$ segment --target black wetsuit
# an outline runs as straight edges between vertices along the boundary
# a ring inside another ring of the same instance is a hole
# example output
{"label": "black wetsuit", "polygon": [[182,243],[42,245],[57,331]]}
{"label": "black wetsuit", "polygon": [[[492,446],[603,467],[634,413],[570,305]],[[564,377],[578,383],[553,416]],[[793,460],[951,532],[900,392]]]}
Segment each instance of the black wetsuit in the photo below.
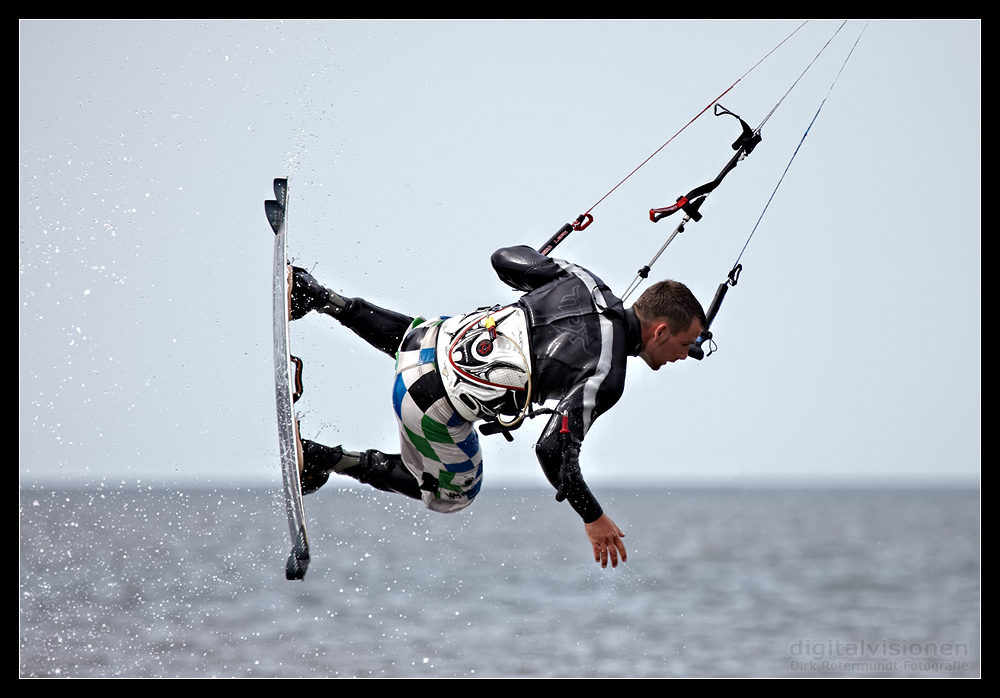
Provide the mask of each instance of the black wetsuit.
{"label": "black wetsuit", "polygon": [[[536,445],[536,455],[548,479],[581,516],[586,524],[601,517],[602,509],[584,481],[578,465],[579,446],[595,419],[616,404],[624,390],[627,356],[637,356],[641,348],[641,327],[633,309],[625,309],[622,303],[600,279],[582,267],[543,256],[528,246],[498,249],[490,260],[501,280],[526,294],[517,302],[526,310],[530,332],[532,368],[532,402],[559,401]],[[380,350],[392,356],[410,325],[411,318],[379,308],[361,299],[350,299],[339,321]],[[362,455],[361,466],[343,472],[383,490],[400,492],[419,499],[419,486],[397,456],[369,450]],[[563,414],[568,416],[569,434],[562,434]]]}
{"label": "black wetsuit", "polygon": [[[616,404],[624,390],[627,357],[638,355],[641,348],[641,328],[634,311],[623,307],[622,303],[600,279],[585,269],[566,262],[545,257],[528,246],[499,249],[492,257],[493,266],[501,280],[519,290],[527,292],[518,302],[527,311],[531,342],[533,403],[557,399],[556,413],[550,419],[535,446],[538,459],[548,479],[570,502],[587,524],[602,516],[601,507],[585,483],[576,461],[580,444],[596,418]],[[572,439],[560,433],[563,414],[567,414]]]}

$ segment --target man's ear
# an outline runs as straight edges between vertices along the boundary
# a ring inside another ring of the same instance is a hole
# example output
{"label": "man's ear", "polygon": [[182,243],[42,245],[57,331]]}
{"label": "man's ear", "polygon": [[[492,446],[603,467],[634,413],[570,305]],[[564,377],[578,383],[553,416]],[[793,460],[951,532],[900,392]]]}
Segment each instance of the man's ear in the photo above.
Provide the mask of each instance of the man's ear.
{"label": "man's ear", "polygon": [[654,326],[654,331],[653,335],[658,341],[670,336],[670,330],[668,322],[665,320],[658,320]]}

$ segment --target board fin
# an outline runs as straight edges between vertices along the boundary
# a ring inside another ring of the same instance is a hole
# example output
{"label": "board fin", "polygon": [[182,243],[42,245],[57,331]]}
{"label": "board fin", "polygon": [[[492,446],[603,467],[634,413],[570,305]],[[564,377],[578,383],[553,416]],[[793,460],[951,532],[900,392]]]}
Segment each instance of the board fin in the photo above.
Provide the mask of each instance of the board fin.
{"label": "board fin", "polygon": [[267,200],[264,202],[265,210],[268,220],[275,234],[279,234],[284,218],[287,193],[287,179],[281,178],[275,178],[273,186],[276,200]]}
{"label": "board fin", "polygon": [[277,201],[271,200],[265,201],[265,211],[269,222],[276,236],[280,232],[284,217],[284,210]]}

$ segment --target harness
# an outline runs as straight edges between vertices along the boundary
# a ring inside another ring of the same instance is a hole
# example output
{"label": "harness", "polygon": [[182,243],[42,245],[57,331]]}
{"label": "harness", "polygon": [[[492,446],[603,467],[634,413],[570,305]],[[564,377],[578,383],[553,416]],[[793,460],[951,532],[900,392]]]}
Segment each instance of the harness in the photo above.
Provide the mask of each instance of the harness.
{"label": "harness", "polygon": [[[467,315],[449,318],[442,323],[438,336],[439,373],[450,401],[458,414],[467,421],[495,420],[504,428],[515,428],[526,414],[531,401],[531,356],[527,318],[523,309],[515,305],[503,307],[482,308]],[[509,422],[502,421],[502,414],[514,414],[515,418]]]}

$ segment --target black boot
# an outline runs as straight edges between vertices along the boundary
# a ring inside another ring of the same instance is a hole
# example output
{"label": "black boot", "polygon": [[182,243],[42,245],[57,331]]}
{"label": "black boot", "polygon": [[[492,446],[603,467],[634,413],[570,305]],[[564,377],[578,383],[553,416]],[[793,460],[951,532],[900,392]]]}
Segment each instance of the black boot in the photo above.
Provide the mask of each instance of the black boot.
{"label": "black boot", "polygon": [[313,310],[335,316],[340,314],[349,303],[349,299],[345,299],[329,289],[324,287],[303,268],[293,266],[293,273],[290,314],[292,320],[300,319]]}
{"label": "black boot", "polygon": [[301,486],[303,495],[307,495],[321,488],[327,481],[331,472],[341,469],[349,468],[358,464],[360,454],[349,452],[344,452],[340,446],[328,447],[318,443],[302,439],[304,467],[301,477]]}

